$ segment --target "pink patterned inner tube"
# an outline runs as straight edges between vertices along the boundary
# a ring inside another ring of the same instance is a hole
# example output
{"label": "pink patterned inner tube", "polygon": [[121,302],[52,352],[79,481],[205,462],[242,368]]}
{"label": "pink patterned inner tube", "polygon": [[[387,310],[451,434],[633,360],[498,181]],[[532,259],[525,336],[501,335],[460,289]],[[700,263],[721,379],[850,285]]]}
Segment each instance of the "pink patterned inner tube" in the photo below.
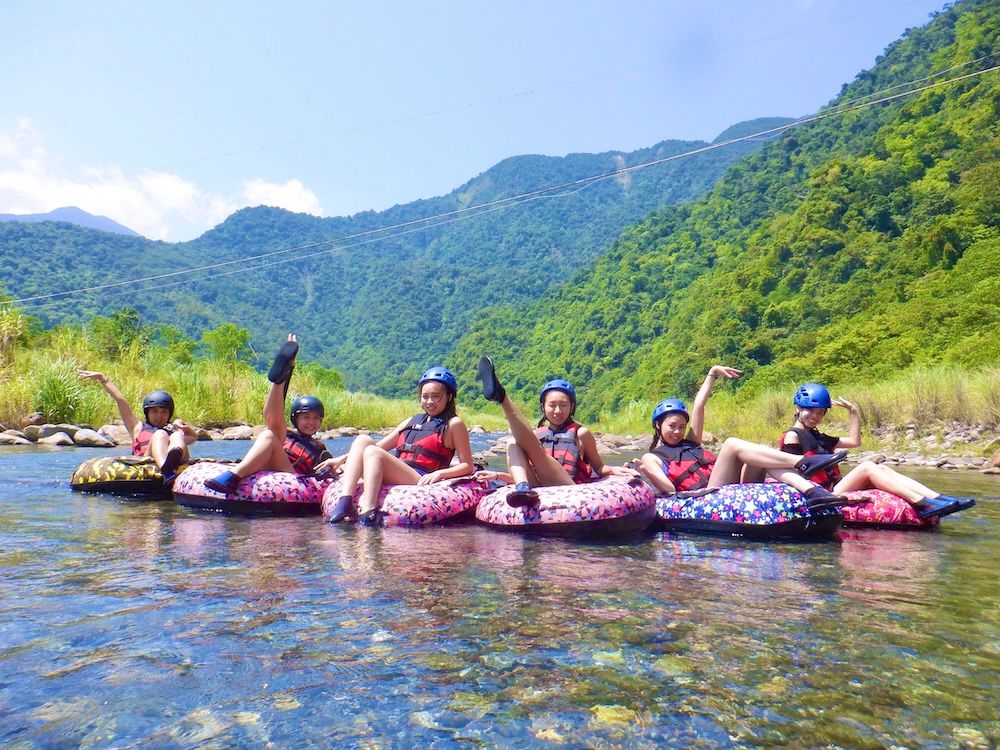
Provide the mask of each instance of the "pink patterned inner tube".
{"label": "pink patterned inner tube", "polygon": [[507,502],[507,496],[515,489],[510,484],[493,492],[484,498],[477,509],[476,516],[479,521],[495,528],[522,531],[544,531],[548,528],[573,533],[573,527],[594,527],[595,532],[634,532],[649,526],[655,517],[655,497],[651,488],[643,482],[622,477],[607,477],[595,482],[584,484],[535,488],[539,496],[539,504],[526,507],[511,507]]}
{"label": "pink patterned inner tube", "polygon": [[[466,478],[423,485],[398,485],[384,484],[378,493],[384,526],[419,527],[446,522],[476,507],[480,501],[490,490],[486,483]],[[342,492],[342,482],[338,479],[326,489],[322,499],[322,510],[324,518],[328,518]],[[355,511],[361,494],[361,484],[354,493]]]}
{"label": "pink patterned inner tube", "polygon": [[845,493],[850,499],[859,499],[867,497],[867,501],[860,504],[847,506],[841,509],[845,525],[860,527],[867,526],[871,527],[928,529],[938,525],[940,518],[936,516],[921,519],[906,500],[894,494],[879,489],[867,489]]}
{"label": "pink patterned inner tube", "polygon": [[267,513],[285,515],[319,515],[324,490],[330,484],[330,480],[284,472],[263,471],[250,475],[241,481],[235,492],[224,495],[205,486],[204,481],[232,468],[231,464],[205,462],[194,464],[179,475],[173,485],[173,493],[179,503],[186,506],[241,513]]}

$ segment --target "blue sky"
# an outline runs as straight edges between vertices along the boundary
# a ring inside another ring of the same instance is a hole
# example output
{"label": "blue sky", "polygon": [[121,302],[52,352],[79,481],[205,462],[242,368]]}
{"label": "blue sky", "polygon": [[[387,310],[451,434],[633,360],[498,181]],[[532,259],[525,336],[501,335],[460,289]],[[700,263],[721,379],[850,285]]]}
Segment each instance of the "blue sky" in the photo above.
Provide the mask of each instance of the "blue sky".
{"label": "blue sky", "polygon": [[761,116],[809,114],[826,103],[908,28],[921,25],[944,4],[938,0],[791,0],[697,3],[671,1],[454,3],[210,2],[79,2],[5,0],[0,35],[3,96],[0,100],[0,213],[34,213],[70,204],[112,218],[149,237],[174,241],[194,238],[242,206],[265,204],[326,216],[349,214],[446,193],[509,155],[634,150],[670,138],[711,140],[732,123]]}

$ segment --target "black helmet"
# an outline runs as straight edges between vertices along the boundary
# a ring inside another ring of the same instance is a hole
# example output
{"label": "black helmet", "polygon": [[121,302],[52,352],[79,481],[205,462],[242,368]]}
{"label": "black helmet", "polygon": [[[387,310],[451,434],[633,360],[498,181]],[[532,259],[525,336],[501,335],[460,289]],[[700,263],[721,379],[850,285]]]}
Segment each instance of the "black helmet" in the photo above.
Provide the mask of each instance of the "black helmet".
{"label": "black helmet", "polygon": [[148,394],[144,399],[142,405],[143,412],[146,420],[148,423],[148,409],[155,407],[163,407],[167,408],[169,413],[168,420],[172,419],[175,407],[174,402],[170,394],[161,390],[157,390]]}
{"label": "black helmet", "polygon": [[325,415],[325,410],[322,401],[315,396],[309,395],[297,397],[292,403],[290,409],[290,419],[292,426],[297,428],[297,419],[300,414],[308,412],[317,412],[322,419]]}

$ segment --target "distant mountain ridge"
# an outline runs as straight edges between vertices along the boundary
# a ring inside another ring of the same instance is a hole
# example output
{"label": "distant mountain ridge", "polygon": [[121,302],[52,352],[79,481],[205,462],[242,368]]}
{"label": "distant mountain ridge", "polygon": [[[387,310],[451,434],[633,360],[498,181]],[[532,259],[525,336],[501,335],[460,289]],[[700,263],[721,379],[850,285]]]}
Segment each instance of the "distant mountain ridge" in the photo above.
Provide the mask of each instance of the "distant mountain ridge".
{"label": "distant mountain ridge", "polygon": [[128,236],[141,237],[139,233],[107,217],[91,214],[79,208],[71,206],[58,208],[44,214],[0,214],[0,222],[15,222],[36,223],[48,221],[64,222],[87,228],[95,229]]}
{"label": "distant mountain ridge", "polygon": [[[446,361],[476,311],[502,302],[527,305],[601,255],[620,233],[653,210],[689,200],[707,191],[732,164],[761,147],[761,141],[734,144],[554,195],[475,215],[460,213],[465,208],[561,185],[706,147],[708,142],[673,140],[635,151],[551,156],[530,155],[507,158],[446,195],[346,217],[321,218],[263,206],[240,210],[194,241],[172,244],[105,234],[57,224],[0,224],[0,282],[14,298],[49,293],[254,257],[260,261],[169,279],[169,289],[112,290],[75,299],[56,299],[26,310],[47,324],[82,320],[131,304],[147,322],[173,324],[191,335],[226,321],[250,329],[255,350],[269,353],[289,330],[300,334],[304,356],[343,371],[347,385],[386,394],[408,395],[424,368]],[[786,118],[767,118],[745,125],[751,133],[790,121]],[[398,232],[364,234],[394,225],[407,225]],[[421,225],[424,218],[446,215],[437,226]]]}

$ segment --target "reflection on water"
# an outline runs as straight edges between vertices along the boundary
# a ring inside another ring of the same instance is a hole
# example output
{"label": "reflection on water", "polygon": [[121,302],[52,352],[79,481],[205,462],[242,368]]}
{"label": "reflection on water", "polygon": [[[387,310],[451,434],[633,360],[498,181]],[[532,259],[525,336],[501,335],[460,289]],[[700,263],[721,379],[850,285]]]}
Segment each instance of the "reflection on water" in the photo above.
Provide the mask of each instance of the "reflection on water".
{"label": "reflection on water", "polygon": [[[977,476],[980,505],[943,522],[940,533],[845,530],[837,543],[778,545],[661,534],[620,546],[524,538],[470,526],[409,530],[329,527],[314,519],[236,519],[196,513],[167,503],[131,503],[69,492],[65,479],[87,451],[7,452],[0,457],[0,744],[6,747],[465,747],[471,745],[525,747],[819,747],[990,747],[1000,741],[1000,591],[995,582],[1000,514],[1000,482]],[[959,478],[932,476],[942,486]]]}

